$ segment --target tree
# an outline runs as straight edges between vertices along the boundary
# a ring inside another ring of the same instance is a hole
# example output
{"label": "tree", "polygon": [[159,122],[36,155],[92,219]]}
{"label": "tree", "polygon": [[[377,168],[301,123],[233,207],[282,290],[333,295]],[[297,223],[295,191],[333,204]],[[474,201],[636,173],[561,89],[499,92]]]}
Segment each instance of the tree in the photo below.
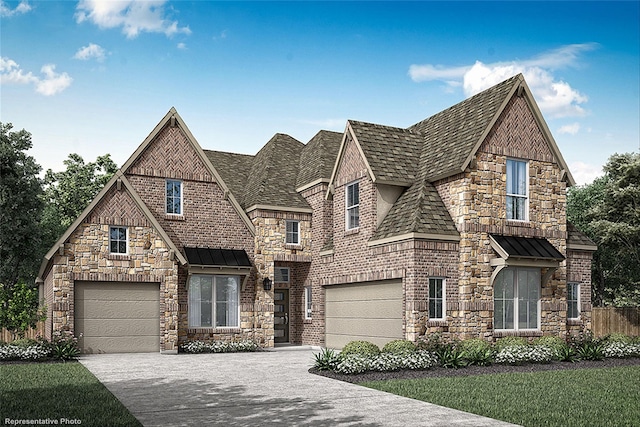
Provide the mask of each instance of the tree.
{"label": "tree", "polygon": [[9,288],[0,283],[0,300],[2,303],[2,310],[0,310],[0,328],[5,328],[12,333],[14,339],[18,336],[22,339],[29,328],[36,328],[37,322],[45,320],[46,316],[45,311],[45,307],[38,308],[38,289],[23,283],[18,283]]}
{"label": "tree", "polygon": [[599,245],[594,257],[592,276],[592,300],[595,305],[615,305],[619,306],[640,305],[640,153],[625,153],[611,156],[604,168],[605,176],[596,180],[590,185],[573,189],[568,193],[567,218]]}
{"label": "tree", "polygon": [[43,204],[41,197],[43,184],[38,176],[41,168],[32,157],[25,153],[32,147],[31,134],[24,130],[12,132],[13,125],[0,123],[0,282],[9,289],[19,282],[33,283],[40,263],[39,255],[41,246],[40,220]]}
{"label": "tree", "polygon": [[64,162],[66,170],[59,172],[53,172],[50,168],[46,173],[44,181],[45,191],[44,195],[45,207],[42,218],[45,246],[49,249],[82,212],[115,173],[118,168],[109,155],[99,156],[95,162],[85,163],[82,157],[77,154],[71,154]]}

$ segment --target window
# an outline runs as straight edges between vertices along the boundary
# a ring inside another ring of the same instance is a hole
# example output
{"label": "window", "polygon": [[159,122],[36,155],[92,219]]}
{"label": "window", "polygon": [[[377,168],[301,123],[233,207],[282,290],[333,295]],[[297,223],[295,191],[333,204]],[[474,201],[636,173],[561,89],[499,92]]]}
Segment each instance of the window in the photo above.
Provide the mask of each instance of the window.
{"label": "window", "polygon": [[359,182],[355,182],[348,185],[346,189],[346,226],[347,230],[354,229],[359,227]]}
{"label": "window", "polygon": [[312,287],[308,286],[309,287],[305,287],[305,319],[311,319],[312,317]]}
{"label": "window", "polygon": [[239,327],[239,308],[240,280],[239,276],[192,275],[190,279],[189,290],[189,327]]}
{"label": "window", "polygon": [[289,283],[290,279],[290,269],[287,267],[275,267],[274,274],[274,282],[279,283]]}
{"label": "window", "polygon": [[494,329],[516,330],[529,329],[539,329],[539,311],[541,278],[539,269],[505,268],[497,275],[494,285]]}
{"label": "window", "polygon": [[296,244],[296,245],[300,243],[299,238],[299,221],[286,221],[286,238],[285,243],[290,244]]}
{"label": "window", "polygon": [[567,319],[576,319],[580,317],[579,296],[580,288],[579,283],[567,283]]}
{"label": "window", "polygon": [[507,219],[526,221],[528,216],[528,207],[527,162],[509,159],[507,159],[507,186],[506,213]]}
{"label": "window", "polygon": [[429,320],[444,320],[446,315],[445,304],[446,295],[445,280],[442,278],[429,278]]}
{"label": "window", "polygon": [[175,180],[166,180],[166,214],[182,215],[182,182]]}
{"label": "window", "polygon": [[127,227],[110,227],[109,242],[110,249],[110,253],[115,254],[127,254]]}

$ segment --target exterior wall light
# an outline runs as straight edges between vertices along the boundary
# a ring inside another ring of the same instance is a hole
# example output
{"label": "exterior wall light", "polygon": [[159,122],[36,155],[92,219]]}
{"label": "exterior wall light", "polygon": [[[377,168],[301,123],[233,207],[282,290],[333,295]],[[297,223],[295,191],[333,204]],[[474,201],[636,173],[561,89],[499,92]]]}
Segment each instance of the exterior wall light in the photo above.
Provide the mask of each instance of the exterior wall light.
{"label": "exterior wall light", "polygon": [[263,279],[263,287],[265,291],[267,291],[271,290],[272,286],[272,281],[267,277]]}

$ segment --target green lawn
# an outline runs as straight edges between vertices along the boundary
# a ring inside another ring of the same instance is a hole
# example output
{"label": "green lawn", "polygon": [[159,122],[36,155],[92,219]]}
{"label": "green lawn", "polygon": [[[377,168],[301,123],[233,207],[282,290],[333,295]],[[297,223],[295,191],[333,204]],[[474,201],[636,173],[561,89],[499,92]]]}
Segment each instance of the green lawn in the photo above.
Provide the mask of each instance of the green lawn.
{"label": "green lawn", "polygon": [[75,362],[59,363],[4,364],[0,365],[0,419],[4,425],[6,418],[27,420],[40,419],[56,420],[61,424],[74,424],[60,420],[81,420],[81,426],[142,426],[135,418],[82,364]]}
{"label": "green lawn", "polygon": [[627,367],[522,373],[501,374],[459,377],[380,381],[364,383],[362,385],[384,391],[521,425],[534,427],[545,426],[640,426],[640,366]]}

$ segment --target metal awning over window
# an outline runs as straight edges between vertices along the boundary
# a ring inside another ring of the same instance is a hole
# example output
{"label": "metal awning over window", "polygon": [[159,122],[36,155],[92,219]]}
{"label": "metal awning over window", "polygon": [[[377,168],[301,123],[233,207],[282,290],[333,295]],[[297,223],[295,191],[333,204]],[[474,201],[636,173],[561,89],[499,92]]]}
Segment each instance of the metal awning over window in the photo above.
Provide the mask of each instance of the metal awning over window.
{"label": "metal awning over window", "polygon": [[551,277],[561,262],[565,260],[565,256],[545,238],[522,237],[497,235],[492,234],[490,237],[491,246],[497,252],[500,258],[491,259],[491,265],[496,267],[491,278],[491,284],[501,269],[511,266],[541,268],[548,268],[542,279],[544,285]]}
{"label": "metal awning over window", "polygon": [[226,275],[239,275],[244,276],[242,287],[243,289],[247,280],[251,272],[252,265],[249,257],[245,250],[241,250],[233,249],[185,247],[184,250],[188,263],[188,275],[197,274]]}

